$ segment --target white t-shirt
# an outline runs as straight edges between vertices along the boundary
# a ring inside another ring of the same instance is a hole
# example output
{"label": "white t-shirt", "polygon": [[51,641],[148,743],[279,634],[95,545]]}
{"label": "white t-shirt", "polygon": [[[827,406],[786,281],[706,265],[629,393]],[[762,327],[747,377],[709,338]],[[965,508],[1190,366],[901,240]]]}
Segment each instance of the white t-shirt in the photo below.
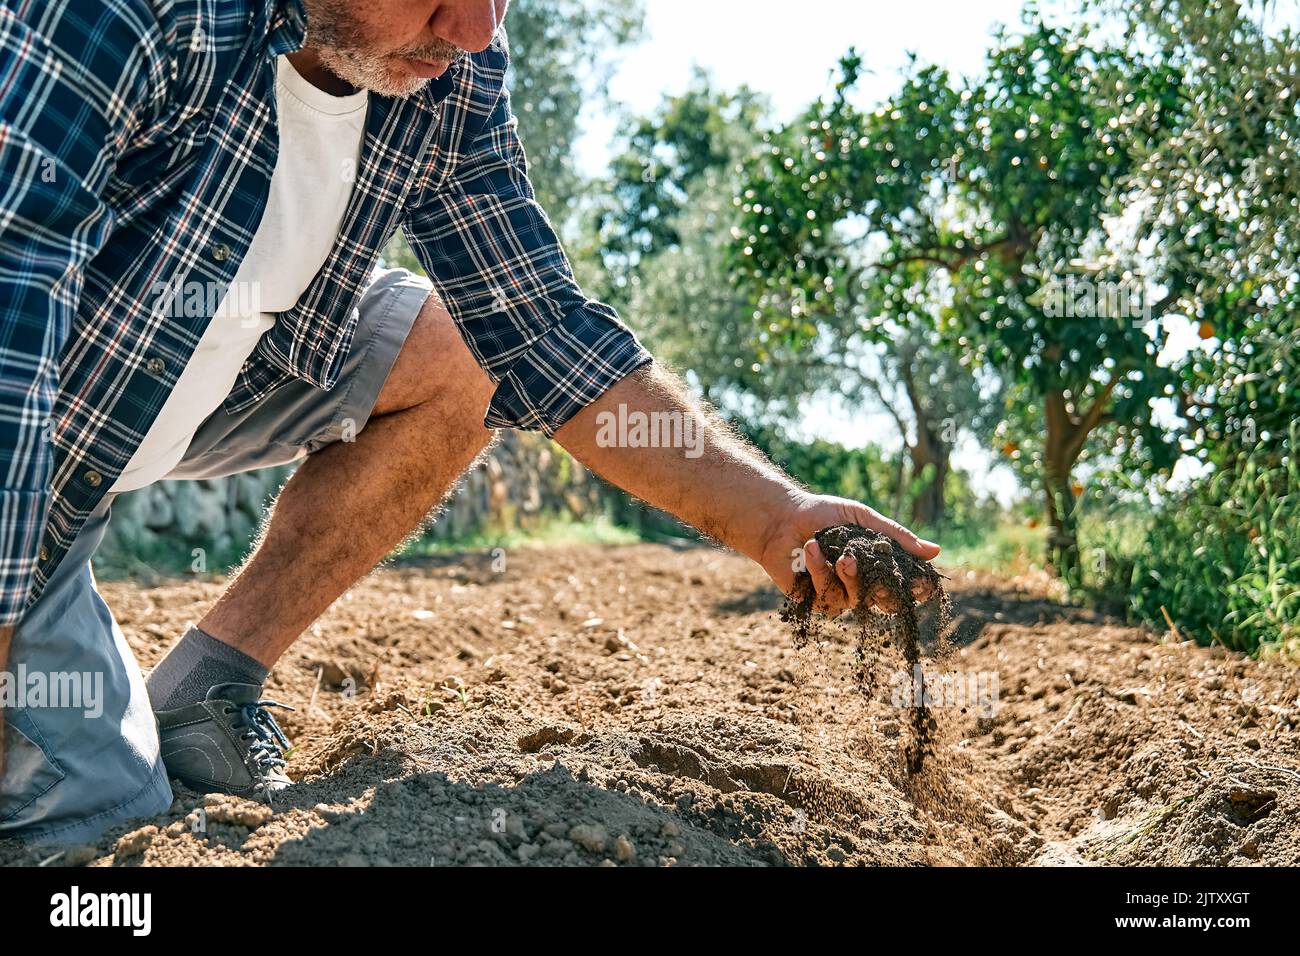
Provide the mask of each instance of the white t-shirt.
{"label": "white t-shirt", "polygon": [[[279,152],[264,213],[247,254],[193,354],[144,439],[112,489],[114,493],[138,489],[166,476],[180,461],[202,422],[221,406],[262,335],[274,325],[276,313],[291,310],[322,267],[338,235],[356,177],[364,132],[368,95],[365,90],[339,98],[313,87],[282,55],[277,64]],[[166,289],[174,308],[204,307],[202,289]]]}

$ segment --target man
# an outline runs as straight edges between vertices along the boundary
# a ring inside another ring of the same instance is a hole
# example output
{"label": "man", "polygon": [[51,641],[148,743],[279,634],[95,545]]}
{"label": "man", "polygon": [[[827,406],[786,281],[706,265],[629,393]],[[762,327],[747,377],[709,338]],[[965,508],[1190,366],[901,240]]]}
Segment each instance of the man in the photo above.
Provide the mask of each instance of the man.
{"label": "man", "polygon": [[[883,530],[926,559],[939,550],[860,504],[809,494],[702,414],[607,307],[584,296],[531,189],[503,77],[509,60],[501,27],[508,0],[10,0],[0,12],[0,496],[0,660],[31,675],[102,674],[102,698],[93,710],[35,704],[6,707],[0,833],[48,842],[85,840],[124,818],[163,811],[171,801],[169,775],[197,788],[255,795],[285,787],[284,739],[260,694],[268,669],[312,621],[419,523],[502,426],[541,430],[606,478],[755,560],[788,593],[799,561],[807,561],[823,612],[834,613],[858,599],[853,563],[828,567],[811,536],[822,527],[852,521]],[[214,477],[301,458],[252,557],[217,602],[144,681],[89,572],[114,495],[160,479]],[[703,441],[690,448],[621,448],[601,436],[601,414],[623,410],[704,422]],[[433,281],[374,267],[381,247],[400,226]]]}

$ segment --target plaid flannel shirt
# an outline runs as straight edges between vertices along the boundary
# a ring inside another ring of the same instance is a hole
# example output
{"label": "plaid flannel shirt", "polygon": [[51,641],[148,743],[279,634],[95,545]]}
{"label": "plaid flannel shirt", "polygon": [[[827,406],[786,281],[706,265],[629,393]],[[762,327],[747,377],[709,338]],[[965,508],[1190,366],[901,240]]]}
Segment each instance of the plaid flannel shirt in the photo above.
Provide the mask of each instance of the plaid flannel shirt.
{"label": "plaid flannel shirt", "polygon": [[[177,309],[167,290],[206,288],[219,303],[248,249],[264,208],[277,155],[275,57],[302,47],[306,26],[300,0],[6,0],[0,10],[0,624],[13,624],[36,597],[83,524],[132,458],[211,319],[206,310]],[[385,242],[401,228],[496,390],[485,423],[551,432],[650,357],[612,309],[583,295],[545,213],[536,205],[504,80],[509,57],[503,34],[482,53],[464,56],[449,73],[408,99],[371,96],[359,171],[339,235],[321,270],[296,305],[263,337],[224,406],[234,412],[296,377],[326,390],[334,385],[355,330],[360,293]]]}

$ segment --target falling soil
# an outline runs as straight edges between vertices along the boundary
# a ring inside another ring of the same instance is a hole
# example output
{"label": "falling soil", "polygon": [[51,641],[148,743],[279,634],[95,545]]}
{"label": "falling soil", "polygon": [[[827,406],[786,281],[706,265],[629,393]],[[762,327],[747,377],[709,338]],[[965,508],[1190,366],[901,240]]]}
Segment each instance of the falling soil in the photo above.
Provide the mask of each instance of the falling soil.
{"label": "falling soil", "polygon": [[[919,774],[927,756],[934,749],[937,723],[928,702],[930,695],[921,661],[922,637],[914,588],[921,587],[927,604],[936,604],[935,633],[938,655],[942,659],[950,649],[947,638],[952,618],[952,604],[940,575],[929,562],[916,558],[887,536],[857,525],[842,525],[821,530],[814,535],[828,563],[833,566],[845,555],[855,559],[860,594],[853,614],[857,626],[854,669],[859,689],[869,697],[877,693],[880,661],[885,654],[897,648],[906,666],[906,693],[894,697],[911,711],[911,738],[903,747],[903,763],[909,773]],[[783,609],[783,618],[791,624],[796,647],[806,647],[820,632],[813,611],[816,596],[811,576],[805,570],[797,576],[793,596]]]}
{"label": "falling soil", "polygon": [[[944,567],[958,612],[948,669],[997,679],[985,707],[962,711],[934,685],[942,745],[909,775],[897,756],[908,722],[861,692],[851,672],[855,636],[829,627],[817,645],[796,649],[777,613],[781,597],[751,561],[706,547],[634,546],[510,549],[506,569],[486,551],[402,564],[366,578],[297,641],[268,677],[266,695],[297,707],[281,721],[294,745],[286,768],[296,783],[267,804],[177,790],[171,810],[117,827],[89,845],[49,849],[0,841],[0,863],[103,866],[578,865],[1300,865],[1300,667],[1177,642],[1060,603],[1045,575],[994,577]],[[205,577],[142,583],[103,583],[102,588],[142,666],[149,667],[221,591],[222,579]],[[934,663],[922,614],[922,663]]]}

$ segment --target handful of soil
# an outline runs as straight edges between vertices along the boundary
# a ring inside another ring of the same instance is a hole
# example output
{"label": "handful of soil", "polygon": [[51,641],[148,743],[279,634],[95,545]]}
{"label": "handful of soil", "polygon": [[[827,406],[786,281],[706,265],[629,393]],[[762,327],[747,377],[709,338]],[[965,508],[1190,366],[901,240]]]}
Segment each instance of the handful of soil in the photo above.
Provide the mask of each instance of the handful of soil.
{"label": "handful of soil", "polygon": [[[944,577],[927,561],[916,558],[887,536],[855,524],[825,528],[814,535],[827,561],[833,566],[843,554],[856,559],[860,598],[854,612],[857,628],[855,676],[861,690],[869,696],[875,689],[876,666],[882,653],[893,646],[896,635],[912,686],[909,698],[912,704],[912,740],[905,746],[904,758],[909,772],[918,773],[931,746],[935,722],[925,703],[924,673],[920,667],[920,630],[912,584],[918,580],[929,585],[930,595],[925,603],[938,602],[936,629],[943,650],[952,616],[952,603],[942,583]],[[793,595],[782,612],[782,619],[792,625],[796,647],[803,647],[818,633],[812,612],[816,596],[810,573],[797,574]],[[897,610],[883,614],[873,608],[873,597],[883,590]]]}

